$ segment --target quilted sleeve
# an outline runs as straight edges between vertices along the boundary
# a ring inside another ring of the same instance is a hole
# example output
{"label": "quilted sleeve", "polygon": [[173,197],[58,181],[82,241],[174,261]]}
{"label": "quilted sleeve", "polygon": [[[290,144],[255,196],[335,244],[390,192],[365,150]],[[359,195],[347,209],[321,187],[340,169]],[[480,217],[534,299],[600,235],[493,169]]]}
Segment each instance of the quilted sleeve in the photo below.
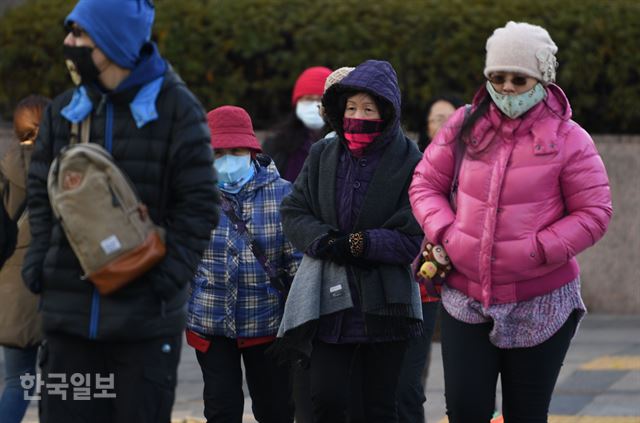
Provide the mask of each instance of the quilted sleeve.
{"label": "quilted sleeve", "polygon": [[219,224],[220,200],[215,171],[213,167],[213,155],[210,145],[210,136],[204,112],[198,100],[185,88],[180,88],[177,93],[178,99],[174,117],[172,138],[171,159],[169,164],[171,177],[169,187],[171,198],[166,210],[167,216],[166,237],[167,253],[164,259],[151,271],[155,290],[162,299],[169,299],[176,295],[193,277],[204,250],[208,246],[212,230]]}
{"label": "quilted sleeve", "polygon": [[547,263],[560,263],[568,260],[587,248],[595,244],[605,234],[613,212],[609,182],[605,167],[593,141],[587,132],[578,126],[566,136],[564,165],[560,175],[560,182],[567,215],[541,231],[537,235],[537,239],[544,253]]}
{"label": "quilted sleeve", "polygon": [[412,182],[409,188],[409,197],[414,215],[428,238],[437,244],[441,242],[442,235],[448,226],[454,222],[455,215],[449,203],[449,193],[453,177],[455,165],[455,139],[459,128],[464,118],[464,106],[455,112],[444,127],[440,131],[426,149],[422,158],[415,169]]}
{"label": "quilted sleeve", "polygon": [[51,105],[44,112],[29,169],[27,184],[27,204],[29,212],[29,222],[31,234],[31,241],[23,264],[22,275],[25,284],[32,292],[37,293],[41,291],[41,279],[44,259],[49,247],[53,218],[47,190],[47,180],[49,169],[53,158]]}

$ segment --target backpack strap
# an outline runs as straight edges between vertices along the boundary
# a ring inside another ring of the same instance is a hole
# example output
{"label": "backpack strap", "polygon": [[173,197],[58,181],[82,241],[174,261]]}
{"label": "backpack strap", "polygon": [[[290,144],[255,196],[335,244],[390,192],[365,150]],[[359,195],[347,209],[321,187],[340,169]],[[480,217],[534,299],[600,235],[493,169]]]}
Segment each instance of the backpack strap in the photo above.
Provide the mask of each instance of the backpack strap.
{"label": "backpack strap", "polygon": [[223,195],[221,195],[221,205],[223,210],[238,232],[249,246],[252,252],[269,277],[277,277],[277,273],[266,256],[266,255],[249,230],[246,224],[237,214],[232,202]]}
{"label": "backpack strap", "polygon": [[450,195],[449,197],[451,205],[455,212],[456,206],[456,201],[457,193],[459,182],[459,174],[466,148],[466,144],[462,138],[462,127],[469,117],[472,106],[468,104],[465,107],[463,122],[460,131],[457,135],[456,139],[455,160],[454,173],[450,191]]}
{"label": "backpack strap", "polygon": [[72,121],[71,128],[69,145],[74,145],[78,143],[79,137],[78,138],[79,132],[79,123],[73,122]]}
{"label": "backpack strap", "polygon": [[245,222],[238,215],[231,201],[223,195],[220,195],[222,209],[231,222],[247,244],[260,265],[268,276],[271,283],[276,293],[281,294],[288,289],[286,282],[282,280],[282,276],[278,271],[271,263],[267,257],[265,252],[250,232]]}
{"label": "backpack strap", "polygon": [[81,143],[85,144],[89,143],[90,139],[91,116],[91,113],[89,113],[81,125],[81,134],[80,139]]}
{"label": "backpack strap", "polygon": [[[25,199],[19,209],[19,213],[16,215],[17,219],[16,220],[18,227],[20,227],[22,223],[27,217],[27,197],[25,194]],[[21,145],[20,151],[22,162],[24,166],[24,179],[25,191],[28,184],[28,165],[27,160],[25,156],[25,152],[23,147]]]}
{"label": "backpack strap", "polygon": [[71,130],[69,146],[80,143],[89,143],[90,139],[91,113],[89,113],[85,119],[80,123],[75,122],[71,124]]}

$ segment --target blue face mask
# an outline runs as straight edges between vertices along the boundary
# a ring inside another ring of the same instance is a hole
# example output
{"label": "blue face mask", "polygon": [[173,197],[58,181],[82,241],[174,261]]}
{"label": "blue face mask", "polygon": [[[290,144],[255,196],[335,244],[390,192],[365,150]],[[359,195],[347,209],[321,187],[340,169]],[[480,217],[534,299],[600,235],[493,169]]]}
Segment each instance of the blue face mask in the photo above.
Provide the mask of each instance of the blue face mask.
{"label": "blue face mask", "polygon": [[522,115],[532,108],[546,97],[546,91],[542,85],[543,84],[538,83],[530,90],[521,94],[513,95],[507,95],[501,94],[496,91],[491,83],[487,80],[486,87],[491,97],[498,108],[507,116],[512,119],[515,119]]}
{"label": "blue face mask", "polygon": [[233,156],[235,155],[226,154],[215,160],[214,166],[218,174],[218,186],[224,191],[231,193],[236,193],[240,191],[245,184],[251,180],[255,172],[255,169],[251,162],[251,155]]}

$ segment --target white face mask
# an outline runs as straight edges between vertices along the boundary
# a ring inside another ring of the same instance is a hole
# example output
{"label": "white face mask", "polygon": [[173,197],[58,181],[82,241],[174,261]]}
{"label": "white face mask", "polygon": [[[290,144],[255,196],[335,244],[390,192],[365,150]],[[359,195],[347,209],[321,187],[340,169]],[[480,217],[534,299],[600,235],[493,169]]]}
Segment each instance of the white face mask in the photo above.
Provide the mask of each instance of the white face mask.
{"label": "white face mask", "polygon": [[296,106],[296,115],[303,123],[306,127],[313,130],[317,130],[322,128],[325,123],[319,112],[320,101],[299,101]]}
{"label": "white face mask", "polygon": [[506,95],[498,93],[490,82],[487,80],[486,87],[491,97],[498,108],[507,116],[512,119],[516,119],[525,113],[541,101],[546,97],[546,91],[542,85],[543,84],[538,83],[529,91],[519,94]]}

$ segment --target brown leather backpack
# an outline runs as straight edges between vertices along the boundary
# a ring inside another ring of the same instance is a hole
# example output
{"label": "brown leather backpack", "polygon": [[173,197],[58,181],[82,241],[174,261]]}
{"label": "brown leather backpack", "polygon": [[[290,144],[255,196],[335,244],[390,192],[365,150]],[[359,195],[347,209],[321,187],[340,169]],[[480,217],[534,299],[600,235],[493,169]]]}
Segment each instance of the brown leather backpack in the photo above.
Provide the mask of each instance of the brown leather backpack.
{"label": "brown leather backpack", "polygon": [[151,220],[146,207],[140,200],[134,186],[114,161],[110,153],[98,144],[89,143],[90,118],[82,122],[81,142],[77,144],[78,124],[73,124],[70,145],[62,149],[52,164],[48,176],[48,193],[54,215],[60,221],[67,238],[85,273],[85,277],[93,283],[101,294],[106,295],[114,292],[148,271],[163,258],[167,251],[164,242],[164,231]]}

